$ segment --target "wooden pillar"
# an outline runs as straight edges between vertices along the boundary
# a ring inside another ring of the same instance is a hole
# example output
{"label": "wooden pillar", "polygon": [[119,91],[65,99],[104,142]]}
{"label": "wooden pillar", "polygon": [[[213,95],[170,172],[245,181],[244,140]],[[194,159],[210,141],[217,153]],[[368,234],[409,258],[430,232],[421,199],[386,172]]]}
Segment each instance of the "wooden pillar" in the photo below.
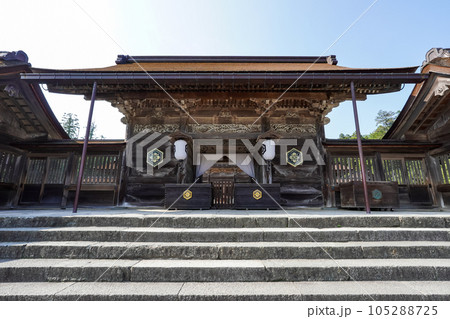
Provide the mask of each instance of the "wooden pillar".
{"label": "wooden pillar", "polygon": [[126,152],[124,149],[123,151],[119,151],[119,154],[118,163],[120,163],[120,167],[117,169],[115,185],[113,199],[113,205],[118,206],[120,203],[120,195],[122,187],[123,171],[123,166],[126,166],[126,160],[125,155],[126,157]]}
{"label": "wooden pillar", "polygon": [[376,152],[375,155],[375,169],[376,167],[375,174],[377,180],[382,181],[386,181],[386,178],[384,172],[382,160],[381,155],[379,152]]}
{"label": "wooden pillar", "polygon": [[17,182],[16,191],[14,195],[11,199],[8,205],[12,208],[18,206],[20,198],[24,185],[26,174],[27,160],[27,156],[24,154],[18,157],[15,167],[14,171],[13,180]]}
{"label": "wooden pillar", "polygon": [[336,206],[335,193],[336,193],[332,188],[333,178],[332,180],[333,168],[333,164],[331,158],[331,154],[325,149],[324,159],[326,164],[324,175],[325,185],[326,194],[324,194],[325,204],[325,206],[329,208],[334,207]]}
{"label": "wooden pillar", "polygon": [[426,168],[430,181],[431,189],[430,187],[430,192],[432,196],[433,200],[433,204],[438,206],[443,209],[445,205],[443,200],[442,195],[437,189],[437,186],[440,182],[440,177],[439,170],[440,168],[435,158],[429,155],[431,154],[427,153],[426,154],[425,160]]}
{"label": "wooden pillar", "polygon": [[84,171],[84,167],[87,155],[87,148],[89,139],[90,131],[92,120],[94,106],[95,98],[96,98],[97,82],[94,82],[92,91],[90,108],[84,141],[82,154],[81,159],[79,172],[76,191],[73,208],[73,213],[77,213],[79,196],[81,188],[82,180]]}
{"label": "wooden pillar", "polygon": [[65,209],[67,205],[68,198],[69,192],[69,188],[71,183],[72,175],[73,174],[75,165],[74,164],[74,152],[70,153],[67,160],[65,176],[63,190],[63,194],[61,204],[61,208]]}
{"label": "wooden pillar", "polygon": [[126,162],[127,161],[126,156],[126,151],[125,148],[122,152],[122,157],[120,173],[119,182],[117,193],[118,193],[117,198],[117,206],[119,206],[123,202],[125,198],[128,181],[129,171],[130,173],[130,168],[127,167]]}
{"label": "wooden pillar", "polygon": [[272,184],[273,179],[272,170],[272,161],[267,161],[267,182],[268,184]]}
{"label": "wooden pillar", "polygon": [[325,138],[325,132],[323,119],[316,122],[316,140],[317,146],[320,151],[320,156],[322,156],[324,160],[325,164],[323,165],[318,165],[319,173],[321,177],[321,182],[322,198],[324,206],[330,207],[329,200],[330,202],[330,198],[329,194],[331,193],[330,184],[328,180],[327,157],[326,151],[323,145]]}
{"label": "wooden pillar", "polygon": [[187,144],[187,157],[185,161],[185,177],[182,183],[186,183],[190,184],[194,182],[195,180],[195,168],[193,164],[193,158],[194,154],[193,153],[193,149],[192,140],[190,140]]}
{"label": "wooden pillar", "polygon": [[50,166],[50,155],[47,155],[46,160],[44,175],[43,175],[41,183],[41,187],[39,197],[39,201],[37,202],[41,203],[44,194],[46,182],[48,177]]}
{"label": "wooden pillar", "polygon": [[361,174],[363,186],[366,213],[371,213],[370,208],[367,185],[365,164],[362,146],[360,130],[358,114],[356,101],[356,97],[354,83],[352,80],[351,85],[351,91],[353,108],[355,124],[357,139],[359,158],[360,160]]}
{"label": "wooden pillar", "polygon": [[260,170],[261,170],[260,174],[256,174],[256,171],[255,173],[256,177],[258,177],[259,175],[260,178],[256,178],[260,180],[262,184],[267,184],[269,179],[268,176],[268,171],[267,167],[268,163],[266,160],[266,165],[262,166],[259,165],[256,163],[259,167],[260,166]]}

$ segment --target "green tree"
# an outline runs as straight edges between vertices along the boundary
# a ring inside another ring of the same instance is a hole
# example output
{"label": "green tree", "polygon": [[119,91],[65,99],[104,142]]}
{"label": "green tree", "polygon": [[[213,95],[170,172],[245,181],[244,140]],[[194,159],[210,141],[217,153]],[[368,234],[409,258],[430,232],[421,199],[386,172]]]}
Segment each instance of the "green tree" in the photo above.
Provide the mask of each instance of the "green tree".
{"label": "green tree", "polygon": [[89,139],[93,139],[95,138],[95,134],[97,130],[97,124],[93,121],[92,121],[89,134]]}
{"label": "green tree", "polygon": [[[382,139],[384,135],[385,135],[392,125],[400,112],[400,111],[395,112],[389,111],[379,110],[375,119],[377,127],[374,131],[367,135],[362,135],[361,138],[364,139]],[[345,134],[341,133],[339,136],[339,139],[356,139],[356,131],[352,134]]]}
{"label": "green tree", "polygon": [[377,114],[376,118],[375,119],[377,125],[379,126],[386,127],[390,128],[399,114],[401,112],[399,111],[394,112],[392,111],[386,111],[380,110]]}
{"label": "green tree", "polygon": [[64,113],[62,117],[61,124],[64,129],[72,140],[78,138],[79,134],[80,127],[79,126],[79,121],[77,115],[72,113]]}
{"label": "green tree", "polygon": [[[105,137],[103,135],[97,136],[97,128],[98,128],[96,123],[94,122],[96,121],[92,121],[91,124],[89,135],[89,140],[96,139],[105,139]],[[83,138],[84,140],[84,137]]]}
{"label": "green tree", "polygon": [[356,139],[356,132],[354,132],[354,133],[350,135],[351,134],[345,134],[341,133],[340,132],[339,139]]}

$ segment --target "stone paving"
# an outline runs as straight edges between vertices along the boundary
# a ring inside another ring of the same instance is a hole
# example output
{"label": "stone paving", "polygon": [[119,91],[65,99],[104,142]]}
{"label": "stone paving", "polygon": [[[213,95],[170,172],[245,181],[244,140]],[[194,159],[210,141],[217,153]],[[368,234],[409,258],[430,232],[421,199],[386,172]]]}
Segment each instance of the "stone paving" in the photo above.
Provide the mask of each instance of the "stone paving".
{"label": "stone paving", "polygon": [[360,211],[316,209],[300,209],[284,211],[190,210],[168,211],[161,209],[131,208],[84,208],[74,215],[70,210],[52,209],[32,209],[0,211],[0,300],[303,300],[450,300],[450,211],[403,210],[374,212],[370,215]]}
{"label": "stone paving", "polygon": [[[313,209],[309,208],[301,209],[271,210],[174,210],[168,210],[161,208],[139,208],[135,207],[131,208],[112,207],[110,208],[80,208],[76,214],[72,213],[71,209],[64,209],[57,208],[53,209],[43,208],[4,210],[0,210],[0,217],[15,216],[25,217],[40,216],[83,216],[94,215],[135,216],[157,216],[161,215],[168,216],[203,216],[205,217],[212,216],[283,216],[287,215],[296,216],[367,216],[366,211],[335,209]],[[414,216],[418,215],[450,217],[450,209],[434,209],[424,210],[418,209],[416,210],[401,209],[393,211],[373,211],[369,216],[403,216],[407,215]]]}

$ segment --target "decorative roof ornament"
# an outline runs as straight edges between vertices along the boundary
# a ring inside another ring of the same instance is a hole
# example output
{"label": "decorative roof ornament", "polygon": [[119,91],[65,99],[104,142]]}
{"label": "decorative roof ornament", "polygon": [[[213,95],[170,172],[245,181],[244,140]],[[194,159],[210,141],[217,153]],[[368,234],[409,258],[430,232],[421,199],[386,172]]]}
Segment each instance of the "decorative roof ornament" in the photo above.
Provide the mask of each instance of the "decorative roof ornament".
{"label": "decorative roof ornament", "polygon": [[432,48],[426,53],[425,58],[425,59],[422,64],[422,68],[423,68],[427,65],[432,63],[437,65],[450,67],[450,48]]}
{"label": "decorative roof ornament", "polygon": [[28,57],[26,53],[24,51],[20,50],[18,51],[10,51],[12,52],[6,51],[0,51],[0,60],[6,61],[10,61],[19,62],[28,63]]}
{"label": "decorative roof ornament", "polygon": [[20,96],[20,92],[19,88],[15,85],[13,84],[8,84],[4,89],[5,92],[11,97],[18,98]]}

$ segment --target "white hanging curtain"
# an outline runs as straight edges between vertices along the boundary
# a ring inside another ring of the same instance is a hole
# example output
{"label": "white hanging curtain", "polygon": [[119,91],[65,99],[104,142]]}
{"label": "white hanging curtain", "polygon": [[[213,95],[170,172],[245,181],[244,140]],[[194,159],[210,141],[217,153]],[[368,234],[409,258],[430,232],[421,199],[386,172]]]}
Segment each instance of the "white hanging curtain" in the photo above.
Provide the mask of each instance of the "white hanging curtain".
{"label": "white hanging curtain", "polygon": [[200,165],[196,165],[196,178],[197,178],[202,175],[218,161],[223,157],[223,155],[215,154],[201,154],[200,161]]}
{"label": "white hanging curtain", "polygon": [[243,171],[248,175],[253,178],[255,178],[255,172],[254,163],[253,159],[250,154],[236,154],[228,156],[233,163],[234,163]]}

